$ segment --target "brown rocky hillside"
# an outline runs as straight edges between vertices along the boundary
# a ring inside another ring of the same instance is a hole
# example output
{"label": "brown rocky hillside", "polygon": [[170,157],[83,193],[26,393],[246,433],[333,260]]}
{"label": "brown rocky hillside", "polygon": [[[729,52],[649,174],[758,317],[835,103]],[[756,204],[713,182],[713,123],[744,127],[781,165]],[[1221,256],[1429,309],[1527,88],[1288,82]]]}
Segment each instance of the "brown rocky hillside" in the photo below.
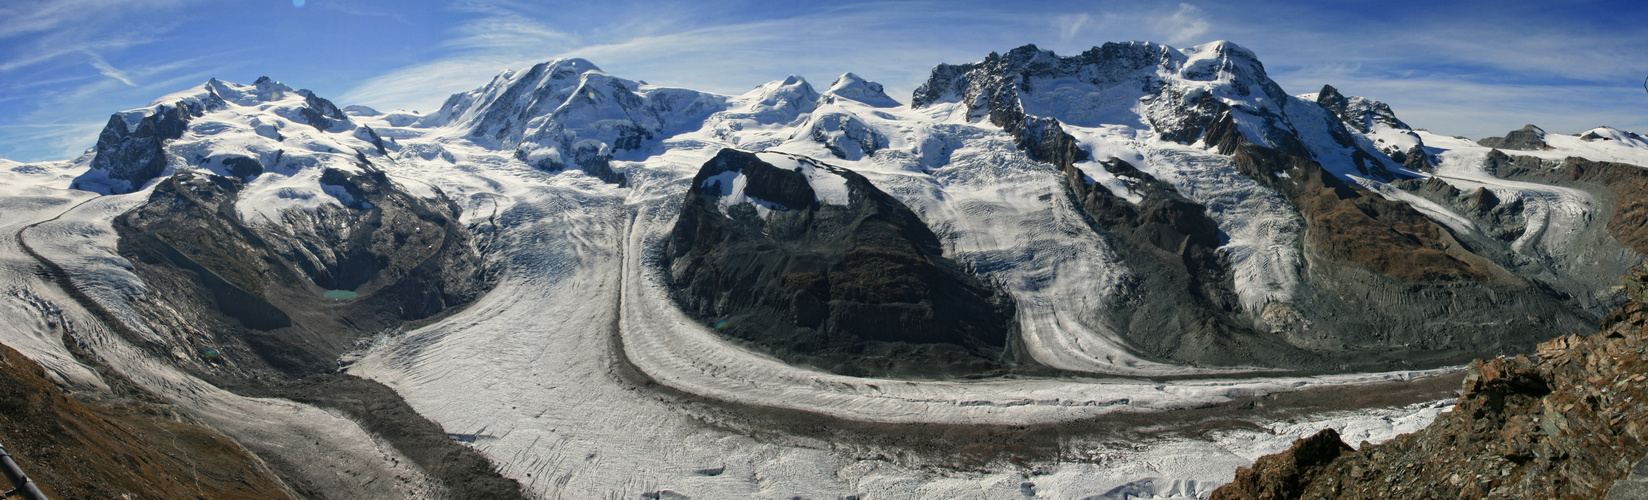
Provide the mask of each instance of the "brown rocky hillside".
{"label": "brown rocky hillside", "polygon": [[[228,438],[209,429],[167,418],[165,409],[135,402],[113,408],[83,403],[67,395],[45,377],[42,367],[10,348],[0,344],[0,442],[44,493],[54,498],[75,499],[161,498],[168,499],[261,499],[290,497],[262,463]],[[0,475],[0,492],[14,487]]]}
{"label": "brown rocky hillside", "polygon": [[1421,431],[1377,445],[1365,443],[1352,450],[1330,429],[1296,442],[1290,450],[1258,459],[1253,467],[1238,469],[1235,481],[1213,492],[1212,499],[1379,498],[1581,498],[1648,499],[1648,464],[1641,460],[1648,451],[1648,330],[1648,270],[1638,266],[1623,280],[1630,301],[1605,320],[1600,331],[1589,336],[1567,335],[1541,344],[1535,354],[1473,362],[1467,373],[1457,407]]}

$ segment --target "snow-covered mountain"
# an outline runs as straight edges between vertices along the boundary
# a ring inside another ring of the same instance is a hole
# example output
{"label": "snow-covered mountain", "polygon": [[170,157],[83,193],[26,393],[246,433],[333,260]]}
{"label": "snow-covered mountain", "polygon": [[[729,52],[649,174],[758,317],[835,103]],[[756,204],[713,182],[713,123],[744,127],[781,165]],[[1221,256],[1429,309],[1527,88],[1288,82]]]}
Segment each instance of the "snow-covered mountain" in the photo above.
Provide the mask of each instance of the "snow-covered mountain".
{"label": "snow-covered mountain", "polygon": [[[1527,351],[1546,338],[1587,330],[1622,300],[1613,283],[1648,250],[1648,139],[1604,126],[1570,137],[1530,127],[1478,142],[1412,129],[1387,105],[1328,87],[1292,96],[1269,78],[1255,53],[1227,41],[1181,48],[1129,41],[1065,57],[1028,45],[972,63],[938,65],[905,105],[851,72],[819,91],[795,74],[730,96],[615,78],[584,59],[555,60],[499,76],[426,115],[344,106],[265,78],[247,86],[214,80],[111,118],[92,153],[73,161],[5,166],[5,201],[36,208],[7,212],[5,223],[18,237],[12,267],[34,252],[67,275],[68,292],[27,272],[7,274],[17,309],[55,308],[91,319],[67,332],[86,358],[28,326],[0,328],[0,338],[74,386],[95,387],[117,372],[241,442],[301,496],[399,496],[513,489],[538,498],[604,491],[664,497],[1023,495],[1078,497],[1121,491],[1194,497],[1231,478],[1231,469],[1314,429],[1222,430],[1200,439],[1118,434],[1093,419],[1152,414],[1166,429],[1198,419],[1180,410],[1282,397],[1302,401],[1343,388],[1437,373],[1471,358]],[[1316,415],[1382,438],[1411,421],[1385,410]],[[1422,382],[1390,390],[1395,406],[1437,398]],[[1261,427],[1281,416],[1264,410],[1243,418]],[[1406,411],[1422,421],[1441,407],[1427,403]],[[313,447],[316,440],[345,444],[331,457]],[[1047,444],[1023,425],[1063,436]],[[363,408],[400,408],[382,420]]]}

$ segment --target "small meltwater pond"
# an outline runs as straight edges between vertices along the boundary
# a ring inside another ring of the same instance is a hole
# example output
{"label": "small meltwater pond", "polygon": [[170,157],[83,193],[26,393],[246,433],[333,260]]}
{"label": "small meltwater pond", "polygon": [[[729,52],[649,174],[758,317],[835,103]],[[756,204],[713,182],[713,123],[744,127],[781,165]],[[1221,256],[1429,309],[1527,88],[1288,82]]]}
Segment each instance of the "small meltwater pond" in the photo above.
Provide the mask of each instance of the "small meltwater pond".
{"label": "small meltwater pond", "polygon": [[352,299],[358,296],[358,292],[347,290],[330,290],[323,293],[323,297],[330,299]]}

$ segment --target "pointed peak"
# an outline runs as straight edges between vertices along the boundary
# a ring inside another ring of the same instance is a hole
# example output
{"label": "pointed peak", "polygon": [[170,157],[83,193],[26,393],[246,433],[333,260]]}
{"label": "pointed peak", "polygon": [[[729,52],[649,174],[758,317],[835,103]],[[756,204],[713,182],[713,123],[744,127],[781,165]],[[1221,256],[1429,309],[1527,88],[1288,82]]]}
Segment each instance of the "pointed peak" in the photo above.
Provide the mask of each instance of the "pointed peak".
{"label": "pointed peak", "polygon": [[559,72],[569,71],[578,73],[582,73],[588,71],[602,71],[599,67],[587,60],[582,58],[558,58],[538,64],[535,68],[540,68],[549,69]]}
{"label": "pointed peak", "polygon": [[1236,55],[1252,59],[1257,59],[1257,57],[1252,51],[1233,42],[1226,40],[1218,40],[1192,47],[1185,52],[1195,52],[1199,53],[1206,52],[1215,54]]}
{"label": "pointed peak", "polygon": [[885,94],[884,88],[881,84],[869,81],[849,72],[838,77],[824,94],[825,98],[832,102],[837,97],[854,101],[877,107],[895,107],[900,104]]}
{"label": "pointed peak", "polygon": [[1325,84],[1319,92],[1318,97],[1319,100],[1325,99],[1340,100],[1344,99],[1344,97],[1336,88],[1331,85]]}
{"label": "pointed peak", "polygon": [[817,93],[810,84],[802,76],[792,74],[783,79],[772,81],[758,86],[746,95],[757,96],[768,96],[778,94],[798,94],[809,95],[816,99]]}
{"label": "pointed peak", "polygon": [[831,87],[832,89],[846,85],[851,85],[858,82],[866,82],[866,80],[850,71],[841,75],[833,81]]}

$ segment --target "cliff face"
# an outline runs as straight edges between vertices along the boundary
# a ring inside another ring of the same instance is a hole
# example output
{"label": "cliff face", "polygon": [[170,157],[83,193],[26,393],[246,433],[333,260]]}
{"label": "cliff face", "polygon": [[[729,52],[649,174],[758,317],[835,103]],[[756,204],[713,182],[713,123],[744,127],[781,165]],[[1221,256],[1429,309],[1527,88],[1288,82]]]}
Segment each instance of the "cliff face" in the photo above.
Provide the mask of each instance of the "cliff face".
{"label": "cliff face", "polygon": [[848,374],[945,376],[982,373],[1002,369],[1002,352],[1008,342],[1012,303],[942,255],[942,244],[912,211],[856,173],[800,157],[725,149],[703,166],[688,192],[669,246],[671,276],[681,308],[729,336],[766,348],[782,359]]}
{"label": "cliff face", "polygon": [[[1235,481],[1214,492],[1213,499],[1282,498],[1410,498],[1420,495],[1438,498],[1642,498],[1648,491],[1639,462],[1648,451],[1648,366],[1648,270],[1638,266],[1624,281],[1631,301],[1604,320],[1601,331],[1589,336],[1568,335],[1540,344],[1535,355],[1472,362],[1457,407],[1423,430],[1379,445],[1362,444],[1356,451],[1345,449],[1331,429],[1297,443],[1288,451],[1262,458],[1252,467],[1238,470]],[[1330,448],[1340,453],[1321,453]]]}

